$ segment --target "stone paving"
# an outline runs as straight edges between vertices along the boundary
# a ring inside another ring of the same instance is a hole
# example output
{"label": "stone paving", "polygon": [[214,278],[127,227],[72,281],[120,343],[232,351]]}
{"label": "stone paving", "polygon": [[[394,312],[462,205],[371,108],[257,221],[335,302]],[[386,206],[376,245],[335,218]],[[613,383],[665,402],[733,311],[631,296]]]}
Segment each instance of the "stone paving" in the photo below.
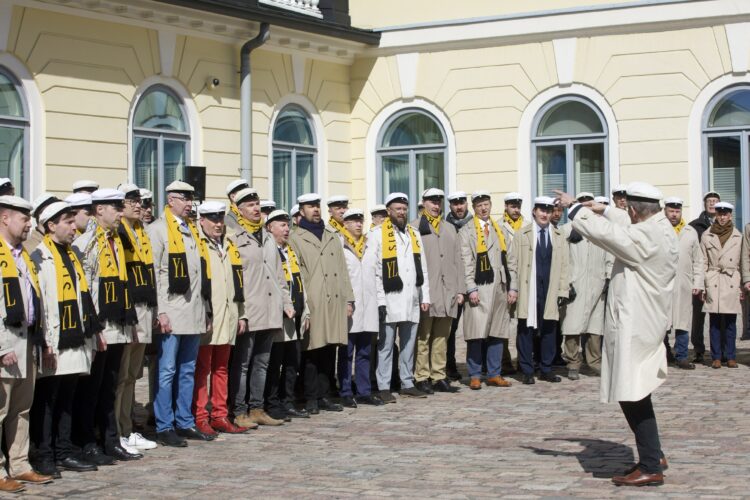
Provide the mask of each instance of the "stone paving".
{"label": "stone paving", "polygon": [[[740,368],[714,370],[702,365],[692,372],[671,369],[667,382],[656,392],[654,398],[664,449],[670,464],[664,487],[628,489],[614,487],[608,478],[623,471],[633,461],[634,441],[618,406],[598,403],[598,378],[583,376],[579,381],[525,386],[517,381],[508,389],[483,387],[481,391],[471,391],[464,385],[460,393],[435,395],[427,399],[399,400],[397,404],[322,414],[308,420],[297,420],[276,428],[265,427],[242,436],[223,436],[211,443],[191,443],[187,449],[157,448],[140,461],[106,467],[92,474],[63,473],[63,479],[46,486],[30,487],[27,492],[37,497],[204,498],[251,497],[255,498],[362,497],[459,498],[513,497],[522,498],[643,496],[686,498],[737,498],[750,496],[750,341],[738,341]],[[145,379],[139,381],[139,401],[145,401]]]}

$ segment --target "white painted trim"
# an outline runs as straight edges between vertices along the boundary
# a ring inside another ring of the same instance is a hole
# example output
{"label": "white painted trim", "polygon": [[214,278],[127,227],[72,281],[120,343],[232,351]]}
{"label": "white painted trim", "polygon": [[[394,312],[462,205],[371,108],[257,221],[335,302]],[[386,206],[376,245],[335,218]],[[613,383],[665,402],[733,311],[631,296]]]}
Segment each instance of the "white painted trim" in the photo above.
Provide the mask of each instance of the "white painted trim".
{"label": "white painted trim", "polygon": [[397,54],[396,59],[399,75],[399,79],[402,97],[404,99],[413,99],[416,93],[417,76],[419,60],[419,53],[413,52],[412,53],[402,54]]}
{"label": "white painted trim", "polygon": [[33,199],[44,191],[46,186],[45,180],[46,174],[46,118],[42,96],[31,72],[19,59],[9,53],[0,53],[0,64],[10,70],[20,83],[25,99],[28,113],[29,125],[29,139],[28,164],[30,170],[28,174],[29,199]]}
{"label": "white painted trim", "polygon": [[172,77],[175,57],[175,52],[177,37],[177,33],[170,30],[158,30],[158,38],[160,59],[161,71],[161,75],[165,77]]}
{"label": "white painted trim", "polygon": [[326,138],[324,134],[325,128],[319,112],[315,106],[307,97],[297,94],[288,94],[278,101],[275,106],[269,124],[269,129],[267,132],[268,150],[268,197],[272,196],[273,190],[273,130],[279,114],[284,107],[291,104],[295,104],[305,110],[312,120],[312,126],[317,148],[315,190],[325,199],[329,196],[328,189],[328,146]]}
{"label": "white painted trim", "polygon": [[576,57],[577,38],[553,39],[553,46],[556,64],[556,68],[559,86],[568,86],[572,84],[574,79],[574,73]]}
{"label": "white painted trim", "polygon": [[599,92],[592,88],[581,84],[573,84],[565,87],[553,87],[542,92],[532,99],[525,108],[518,127],[517,156],[518,185],[516,190],[523,195],[524,202],[523,206],[524,216],[530,217],[531,213],[532,185],[532,172],[534,168],[531,164],[531,144],[532,129],[535,118],[544,105],[554,99],[567,95],[583,96],[597,106],[606,121],[608,132],[608,152],[609,180],[610,188],[620,183],[619,134],[616,118],[609,103]]}
{"label": "white painted trim", "polygon": [[306,65],[307,59],[304,55],[295,53],[291,55],[292,68],[294,84],[294,92],[298,94],[302,94],[304,90],[305,76]]}
{"label": "white painted trim", "polygon": [[742,23],[726,24],[725,28],[732,66],[732,72],[736,74],[743,74],[748,72],[748,67],[750,55],[750,22]]}
{"label": "white painted trim", "polygon": [[442,127],[446,136],[447,152],[448,184],[445,189],[449,193],[455,191],[456,187],[457,166],[456,153],[456,143],[455,134],[448,116],[434,104],[422,98],[415,98],[408,101],[395,101],[383,107],[371,122],[367,133],[365,145],[365,185],[366,206],[370,207],[380,202],[377,199],[377,141],[383,126],[395,113],[408,108],[417,108],[428,112],[436,118]]}
{"label": "white painted trim", "polygon": [[7,50],[10,32],[10,25],[12,17],[13,8],[13,4],[8,2],[0,3],[0,52]]}
{"label": "white painted trim", "polygon": [[154,75],[144,80],[136,90],[131,101],[128,117],[127,138],[127,162],[128,178],[132,183],[134,179],[133,157],[132,153],[133,143],[133,120],[136,105],[147,90],[155,85],[162,85],[172,90],[182,101],[188,123],[190,138],[190,165],[203,165],[202,132],[198,110],[189,91],[179,80],[159,75]]}
{"label": "white painted trim", "polygon": [[[692,218],[697,217],[702,210],[702,193],[709,188],[704,181],[704,170],[708,167],[704,165],[703,139],[702,135],[704,118],[708,104],[716,95],[729,86],[740,84],[750,85],[750,74],[740,75],[724,75],[710,82],[702,89],[693,102],[688,124],[688,157],[690,213]],[[742,214],[746,221],[747,214]],[[750,207],[745,207],[747,211]]]}
{"label": "white painted trim", "polygon": [[412,26],[381,29],[382,33],[380,48],[408,52],[414,51],[415,47],[428,47],[432,49],[441,46],[456,46],[456,44],[497,45],[504,43],[503,39],[537,39],[541,37],[588,36],[595,32],[610,31],[637,30],[647,26],[654,31],[662,24],[663,29],[676,29],[683,26],[714,20],[718,21],[727,19],[744,20],[741,16],[750,16],[750,2],[734,0],[702,0],[700,1],[635,3],[621,8],[599,8],[530,13],[518,16],[500,16],[496,18],[468,20],[424,26]]}

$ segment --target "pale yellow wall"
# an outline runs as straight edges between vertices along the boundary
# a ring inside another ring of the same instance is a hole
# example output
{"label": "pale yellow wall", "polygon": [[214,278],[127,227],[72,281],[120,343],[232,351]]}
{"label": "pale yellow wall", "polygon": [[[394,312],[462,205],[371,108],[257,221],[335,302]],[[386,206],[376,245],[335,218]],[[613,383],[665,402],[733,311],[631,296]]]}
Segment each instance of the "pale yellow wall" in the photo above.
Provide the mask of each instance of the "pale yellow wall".
{"label": "pale yellow wall", "polygon": [[471,18],[514,14],[618,3],[623,2],[616,0],[451,0],[349,0],[349,6],[352,25],[363,28],[376,28],[408,24]]}

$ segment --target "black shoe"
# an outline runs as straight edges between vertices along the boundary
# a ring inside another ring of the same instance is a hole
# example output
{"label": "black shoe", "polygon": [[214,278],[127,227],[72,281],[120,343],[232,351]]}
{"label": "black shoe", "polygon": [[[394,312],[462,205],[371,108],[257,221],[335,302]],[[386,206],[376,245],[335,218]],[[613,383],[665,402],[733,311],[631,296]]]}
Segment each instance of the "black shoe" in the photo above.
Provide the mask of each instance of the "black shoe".
{"label": "black shoe", "polygon": [[341,403],[344,407],[351,408],[357,408],[357,402],[354,397],[350,396],[346,396],[346,397],[341,398]]}
{"label": "black shoe", "polygon": [[357,396],[356,401],[360,404],[370,405],[375,406],[381,406],[386,403],[376,395],[369,395],[367,396]]}
{"label": "black shoe", "polygon": [[517,373],[517,371],[513,364],[511,362],[511,364],[502,366],[501,371],[502,375],[506,376],[509,375],[513,375]]}
{"label": "black shoe", "polygon": [[[44,460],[44,461],[32,463],[32,469],[39,474],[53,477],[55,479],[60,479],[62,476],[54,461],[49,460]],[[86,463],[83,464],[88,467],[93,467],[93,470],[97,470],[96,466]]]}
{"label": "black shoe", "polygon": [[686,360],[681,360],[676,362],[676,366],[681,369],[690,370],[694,370],[696,365],[692,363],[685,359]]}
{"label": "black shoe", "polygon": [[523,377],[522,383],[527,385],[531,385],[535,384],[534,374],[524,374]]}
{"label": "black shoe", "polygon": [[107,454],[113,457],[119,461],[127,461],[138,460],[144,457],[139,453],[131,453],[126,450],[118,443],[113,446],[107,450]]}
{"label": "black shoe", "polygon": [[164,446],[175,447],[187,447],[188,445],[187,441],[183,438],[177,435],[177,433],[173,430],[157,432],[157,441],[160,445]]}
{"label": "black shoe", "polygon": [[321,412],[318,405],[317,400],[316,400],[312,402],[308,402],[306,405],[306,411],[307,411],[309,415],[317,415]]}
{"label": "black shoe", "polygon": [[460,372],[455,367],[453,368],[448,368],[446,371],[446,375],[448,379],[455,381],[459,381],[463,378]]}
{"label": "black shoe", "polygon": [[698,364],[703,364],[704,362],[704,355],[702,354],[696,354],[694,358],[693,363]]}
{"label": "black shoe", "polygon": [[192,440],[207,441],[211,441],[215,439],[215,436],[205,434],[194,427],[183,429],[177,428],[175,432],[179,436],[188,439]]}
{"label": "black shoe", "polygon": [[337,412],[343,411],[343,406],[339,404],[331,402],[328,398],[322,398],[318,400],[318,406],[320,410],[328,411]]}
{"label": "black shoe", "polygon": [[297,410],[295,407],[285,408],[287,416],[294,418],[310,418],[310,415],[307,410],[303,409]]}
{"label": "black shoe", "polygon": [[420,391],[428,395],[430,395],[434,394],[434,391],[428,379],[423,381],[419,381],[415,383],[415,387]]}
{"label": "black shoe", "polygon": [[111,465],[115,463],[115,459],[111,456],[104,454],[100,448],[96,445],[89,445],[84,448],[79,458],[79,459],[87,463],[89,463],[98,467],[101,466]]}
{"label": "black shoe", "polygon": [[266,410],[267,415],[274,419],[278,420],[282,420],[285,422],[291,422],[291,417],[286,410],[287,409],[279,408],[272,409]]}
{"label": "black shoe", "polygon": [[390,391],[385,390],[383,391],[379,391],[378,396],[383,402],[385,404],[394,403],[394,405],[397,401]]}
{"label": "black shoe", "polygon": [[441,379],[433,384],[432,389],[436,392],[441,392],[454,393],[460,390],[458,387],[451,386],[449,382],[445,379]]}
{"label": "black shoe", "polygon": [[411,387],[409,388],[403,389],[399,391],[400,395],[405,397],[420,398],[426,398],[427,396],[426,394],[415,387]]}
{"label": "black shoe", "polygon": [[[90,472],[99,470],[97,466],[75,457],[71,456],[61,460],[56,461],[56,464],[49,463],[59,475],[59,470],[57,469],[76,472]],[[42,473],[42,469],[39,469],[38,472],[45,475],[50,475],[54,477],[54,474],[46,471]]]}
{"label": "black shoe", "polygon": [[545,372],[547,373],[542,373],[539,378],[542,380],[553,383],[556,383],[561,382],[561,377],[560,377],[556,375],[551,372]]}

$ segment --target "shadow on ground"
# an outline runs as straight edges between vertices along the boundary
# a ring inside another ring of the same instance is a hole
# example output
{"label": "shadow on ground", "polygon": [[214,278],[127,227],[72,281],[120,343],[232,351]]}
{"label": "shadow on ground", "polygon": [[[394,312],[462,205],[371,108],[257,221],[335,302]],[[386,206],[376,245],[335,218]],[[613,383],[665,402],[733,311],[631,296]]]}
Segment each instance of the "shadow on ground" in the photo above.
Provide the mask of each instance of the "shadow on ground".
{"label": "shadow on ground", "polygon": [[544,442],[552,442],[556,441],[568,443],[579,443],[584,449],[575,452],[540,448],[529,446],[521,447],[533,451],[536,455],[562,457],[576,457],[584,472],[592,474],[596,478],[610,478],[616,475],[622,475],[626,469],[634,463],[634,457],[632,449],[628,446],[615,442],[596,439],[580,438],[546,438]]}

